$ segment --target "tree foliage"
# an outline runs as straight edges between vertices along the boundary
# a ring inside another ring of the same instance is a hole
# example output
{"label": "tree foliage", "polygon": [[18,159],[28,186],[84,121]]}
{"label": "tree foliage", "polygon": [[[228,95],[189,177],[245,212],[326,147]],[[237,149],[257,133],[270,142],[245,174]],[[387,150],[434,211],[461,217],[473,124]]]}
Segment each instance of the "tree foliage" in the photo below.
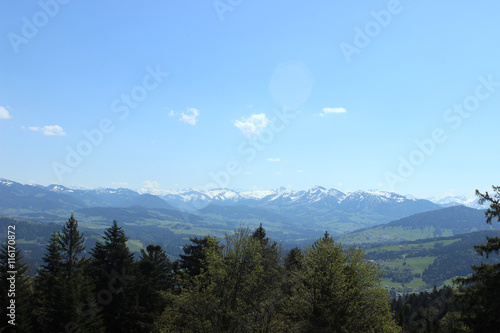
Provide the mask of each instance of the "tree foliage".
{"label": "tree foliage", "polygon": [[[466,287],[465,291],[459,298],[465,307],[462,316],[463,322],[474,331],[480,332],[495,331],[500,327],[500,318],[497,313],[500,313],[500,263],[487,264],[483,263],[481,265],[472,267],[474,271],[472,275],[466,278],[459,278],[455,281]],[[500,186],[493,186],[494,195],[490,195],[487,191],[484,195],[478,191],[476,191],[480,204],[489,203],[489,208],[485,211],[486,223],[490,224],[496,219],[500,222]],[[473,246],[478,254],[487,258],[493,253],[498,254],[500,247],[500,237],[487,237],[487,244]]]}
{"label": "tree foliage", "polygon": [[[141,250],[137,260],[128,248],[126,233],[115,220],[90,252],[90,257],[86,259],[83,233],[78,230],[78,223],[72,215],[59,233],[53,233],[33,284],[33,302],[26,301],[38,332],[304,332],[397,332],[397,327],[389,311],[388,295],[380,286],[380,274],[376,266],[363,258],[363,252],[356,247],[344,248],[327,234],[307,249],[294,248],[285,256],[280,245],[269,238],[262,224],[254,230],[241,226],[220,241],[213,237],[191,238],[191,244],[185,246],[180,261],[171,262],[161,246],[152,244]],[[28,294],[32,287],[27,279]]]}
{"label": "tree foliage", "polygon": [[356,248],[345,249],[326,234],[303,253],[298,249],[293,250],[287,255],[284,265],[279,245],[267,238],[264,228],[260,226],[252,233],[248,228],[240,227],[232,234],[226,235],[224,245],[214,244],[202,247],[202,268],[200,274],[193,276],[190,283],[186,283],[177,295],[172,296],[170,304],[156,326],[156,332],[397,332],[397,327],[389,311],[388,294],[381,288],[377,267],[363,258],[363,252]]}
{"label": "tree foliage", "polygon": [[133,276],[134,272],[134,258],[127,246],[127,239],[124,229],[118,226],[118,222],[114,220],[112,226],[105,230],[103,238],[103,242],[97,242],[91,252],[89,268],[90,273],[93,277],[94,283],[94,292],[97,297],[96,301],[99,303],[107,332],[124,332],[132,327],[131,323],[136,319],[134,315],[136,312],[134,298],[134,291],[130,284],[130,281],[120,281],[119,276]]}
{"label": "tree foliage", "polygon": [[89,309],[89,299],[92,299],[92,282],[85,270],[87,262],[84,256],[84,236],[78,229],[78,222],[72,214],[63,227],[61,232],[52,235],[46,254],[43,259],[44,263],[35,280],[35,291],[39,305],[36,309],[39,332],[56,332],[81,330],[88,332],[103,332],[98,316],[90,318],[84,315]]}
{"label": "tree foliage", "polygon": [[380,274],[376,266],[363,258],[363,252],[356,247],[344,248],[326,233],[324,237],[319,239],[309,248],[305,252],[297,284],[293,290],[292,296],[286,300],[285,311],[289,320],[291,330],[295,332],[398,332],[397,327],[390,314],[387,293],[380,287]]}

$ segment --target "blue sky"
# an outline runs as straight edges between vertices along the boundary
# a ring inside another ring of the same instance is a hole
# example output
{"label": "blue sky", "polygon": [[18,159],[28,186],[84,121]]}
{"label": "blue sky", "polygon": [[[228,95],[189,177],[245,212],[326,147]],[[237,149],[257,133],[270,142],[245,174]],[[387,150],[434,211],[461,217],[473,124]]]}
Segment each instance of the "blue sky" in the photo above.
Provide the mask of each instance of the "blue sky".
{"label": "blue sky", "polygon": [[378,189],[419,196],[454,194],[473,195],[475,189],[486,190],[499,182],[500,56],[498,1],[443,1],[320,1],[312,2],[224,0],[208,1],[40,1],[0,1],[0,177],[24,183],[61,184],[68,186],[150,188],[170,189],[217,186],[242,189],[287,187],[301,190],[317,185],[343,190]]}

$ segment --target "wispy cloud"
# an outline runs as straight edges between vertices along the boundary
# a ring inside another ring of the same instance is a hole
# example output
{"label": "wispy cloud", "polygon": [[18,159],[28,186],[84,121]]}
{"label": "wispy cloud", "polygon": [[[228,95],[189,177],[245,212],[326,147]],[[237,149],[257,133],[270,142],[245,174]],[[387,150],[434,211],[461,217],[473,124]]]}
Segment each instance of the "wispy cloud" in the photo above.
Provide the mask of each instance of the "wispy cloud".
{"label": "wispy cloud", "polygon": [[1,106],[0,107],[0,119],[9,119],[11,118],[9,113],[8,111],[5,107]]}
{"label": "wispy cloud", "polygon": [[297,173],[301,173],[305,171],[302,170],[296,170]]}
{"label": "wispy cloud", "polygon": [[279,162],[280,160],[280,158],[267,158],[267,161],[270,162]]}
{"label": "wispy cloud", "polygon": [[328,114],[335,114],[346,113],[346,109],[342,107],[324,107],[319,115],[322,117],[323,117]]}
{"label": "wispy cloud", "polygon": [[266,128],[269,123],[269,120],[263,112],[258,114],[253,114],[247,118],[242,118],[242,120],[238,120],[234,121],[234,126],[238,128],[242,132],[245,137],[256,137],[260,135],[262,131]]}
{"label": "wispy cloud", "polygon": [[199,114],[199,112],[197,109],[193,108],[188,108],[187,113],[182,112],[181,114],[181,118],[179,120],[191,125],[196,125],[198,119],[197,118]]}
{"label": "wispy cloud", "polygon": [[50,136],[65,136],[66,134],[60,125],[47,125],[43,127],[28,127],[29,130],[34,131],[38,131],[42,132],[43,135]]}
{"label": "wispy cloud", "polygon": [[146,189],[150,189],[148,190],[155,189],[159,189],[160,186],[159,185],[158,181],[153,181],[147,180],[143,182],[143,188]]}

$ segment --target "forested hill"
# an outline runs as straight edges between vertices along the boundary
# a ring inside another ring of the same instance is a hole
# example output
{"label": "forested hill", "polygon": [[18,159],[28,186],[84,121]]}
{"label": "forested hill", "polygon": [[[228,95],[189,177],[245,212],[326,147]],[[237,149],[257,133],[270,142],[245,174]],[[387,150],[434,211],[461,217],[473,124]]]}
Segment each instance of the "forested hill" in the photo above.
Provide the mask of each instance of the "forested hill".
{"label": "forested hill", "polygon": [[338,239],[345,243],[368,244],[392,243],[437,237],[444,237],[484,230],[493,230],[499,228],[496,224],[492,225],[486,224],[484,211],[470,208],[463,206],[456,206],[417,214],[390,222],[388,224],[375,226],[370,228],[361,229],[341,235]]}
{"label": "forested hill", "polygon": [[485,216],[484,211],[462,206],[455,206],[453,207],[445,208],[438,210],[416,214],[411,216],[393,221],[387,224],[387,227],[398,226],[411,229],[420,228],[420,229],[432,226],[438,232],[445,230],[452,230],[456,234],[465,233],[477,230],[482,230],[493,229],[485,223]]}
{"label": "forested hill", "polygon": [[489,263],[500,262],[500,255],[493,254],[487,259],[478,255],[472,246],[486,242],[486,237],[500,237],[500,230],[492,230],[488,231],[481,231],[453,236],[403,242],[396,245],[383,245],[365,248],[365,257],[379,263],[384,272],[383,279],[384,285],[396,287],[401,285],[406,286],[404,290],[392,289],[396,292],[429,289],[435,285],[439,286],[458,276],[466,276],[472,273],[471,265],[478,265],[482,262]]}
{"label": "forested hill", "polygon": [[[16,244],[23,252],[27,261],[30,265],[29,274],[34,274],[39,267],[42,261],[42,256],[49,241],[52,233],[60,231],[62,224],[50,223],[45,223],[0,216],[1,242],[6,239],[6,232],[9,226],[15,226],[16,238]],[[141,227],[129,225],[126,229],[129,236],[128,245],[132,252],[137,252],[148,244],[156,244],[161,245],[166,252],[172,256],[177,256],[187,239],[180,237],[169,230],[155,226]],[[88,250],[95,245],[96,241],[100,240],[102,236],[102,230],[80,227],[85,237],[85,246]]]}

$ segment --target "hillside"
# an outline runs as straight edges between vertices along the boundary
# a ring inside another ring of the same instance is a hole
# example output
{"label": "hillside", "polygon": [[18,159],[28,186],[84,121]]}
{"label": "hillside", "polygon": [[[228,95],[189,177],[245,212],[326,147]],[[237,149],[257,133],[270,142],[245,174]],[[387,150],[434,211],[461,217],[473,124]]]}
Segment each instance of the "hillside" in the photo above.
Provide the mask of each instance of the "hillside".
{"label": "hillside", "polygon": [[268,226],[269,232],[282,240],[302,241],[315,239],[327,229],[332,235],[389,222],[395,219],[426,211],[439,209],[439,206],[427,200],[413,198],[389,192],[375,191],[357,191],[349,193],[317,186],[310,189],[297,191],[280,188],[275,190],[255,191],[239,191],[227,189],[211,189],[203,192],[191,190],[154,195],[150,193],[140,193],[124,188],[73,189],[54,184],[47,186],[22,184],[5,179],[0,180],[0,215],[46,222],[64,222],[71,213],[76,213],[82,224],[91,227],[97,227],[114,219],[136,225],[158,225],[169,229],[177,233],[202,234],[212,233],[220,236],[231,230],[241,222],[252,225],[262,223]]}
{"label": "hillside", "polygon": [[[30,271],[33,275],[41,263],[45,250],[52,233],[61,231],[62,224],[56,223],[46,223],[12,218],[0,216],[0,237],[2,241],[6,239],[6,230],[9,225],[15,225],[16,229],[16,244],[23,252],[27,260],[31,265]],[[187,235],[177,235],[168,229],[155,226],[139,227],[132,225],[123,225],[124,229],[129,239],[128,245],[132,252],[136,252],[150,244],[161,245],[164,250],[170,255],[174,257],[178,255],[182,247],[188,240]],[[87,253],[95,244],[95,242],[101,239],[104,229],[97,229],[80,226],[79,228],[83,233],[85,237],[85,244]],[[103,228],[111,226],[111,222],[103,224]]]}
{"label": "hillside", "polygon": [[485,223],[484,211],[474,209],[462,206],[454,206],[452,207],[417,214],[390,222],[386,224],[358,230],[341,235],[338,239],[344,243],[368,244],[387,243],[394,243],[413,240],[437,237],[450,236],[482,230],[491,230],[499,228],[496,224],[490,225]]}
{"label": "hillside", "polygon": [[423,240],[404,242],[394,245],[383,245],[375,246],[365,249],[365,257],[378,263],[383,271],[382,282],[386,288],[392,290],[392,295],[403,292],[411,292],[424,289],[430,289],[435,285],[439,286],[445,283],[450,284],[452,279],[458,276],[466,276],[472,273],[471,265],[478,265],[482,262],[489,263],[500,262],[500,255],[492,255],[487,259],[478,255],[472,246],[486,243],[486,237],[500,237],[500,230],[493,231],[481,231],[448,237],[431,238]]}

